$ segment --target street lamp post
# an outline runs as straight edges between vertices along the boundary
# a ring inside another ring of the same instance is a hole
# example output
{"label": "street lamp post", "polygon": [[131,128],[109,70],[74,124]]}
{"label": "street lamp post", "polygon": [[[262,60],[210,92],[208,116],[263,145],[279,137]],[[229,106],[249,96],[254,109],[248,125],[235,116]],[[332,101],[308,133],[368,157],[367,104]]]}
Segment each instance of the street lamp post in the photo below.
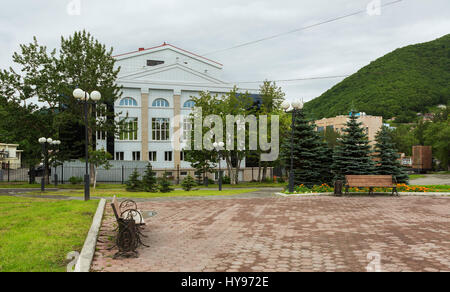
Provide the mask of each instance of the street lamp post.
{"label": "street lamp post", "polygon": [[290,161],[289,183],[289,186],[288,188],[290,193],[294,193],[294,165],[293,167],[294,161],[294,130],[296,115],[297,111],[302,109],[303,107],[303,103],[299,101],[294,101],[291,105],[288,101],[284,101],[281,106],[287,112],[292,106],[292,121],[291,130]]}
{"label": "street lamp post", "polygon": [[59,145],[61,142],[57,140],[54,141],[52,138],[47,138],[43,137],[37,140],[42,145],[43,161],[43,175],[41,181],[41,192],[44,192],[45,190],[45,181],[47,174],[47,161],[48,153],[47,144],[52,145]]}
{"label": "street lamp post", "polygon": [[223,174],[221,168],[221,157],[220,152],[223,148],[225,146],[224,142],[220,142],[218,143],[216,142],[212,144],[218,153],[219,161],[219,191],[222,191],[222,182]]}
{"label": "street lamp post", "polygon": [[[55,152],[54,161],[55,169],[54,178],[54,182],[55,188],[58,184],[58,180],[57,169],[57,165],[56,154]],[[52,143],[55,147],[55,148],[59,146],[61,143],[61,141],[57,140],[55,141],[52,142]],[[55,151],[56,153],[56,148]]]}
{"label": "street lamp post", "polygon": [[85,165],[86,169],[84,179],[85,184],[84,193],[84,197],[85,201],[90,200],[90,186],[89,165],[89,161],[88,163],[89,155],[89,150],[88,146],[89,142],[88,123],[88,109],[89,99],[93,101],[93,103],[101,99],[101,95],[99,91],[94,91],[90,94],[86,92],[78,88],[73,91],[73,97],[82,102],[84,106],[85,122]]}

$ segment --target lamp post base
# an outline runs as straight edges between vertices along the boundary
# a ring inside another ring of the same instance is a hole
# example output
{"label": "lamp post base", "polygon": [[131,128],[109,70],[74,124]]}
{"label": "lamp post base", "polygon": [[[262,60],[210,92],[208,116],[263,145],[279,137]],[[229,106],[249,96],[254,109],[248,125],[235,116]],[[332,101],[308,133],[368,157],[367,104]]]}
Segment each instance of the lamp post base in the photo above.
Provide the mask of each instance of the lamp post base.
{"label": "lamp post base", "polygon": [[219,171],[219,191],[222,191],[222,184],[223,172],[221,171]]}
{"label": "lamp post base", "polygon": [[289,192],[292,193],[294,192],[294,175],[292,169],[289,175]]}
{"label": "lamp post base", "polygon": [[43,176],[41,179],[41,192],[45,192],[45,179]]}
{"label": "lamp post base", "polygon": [[90,199],[90,178],[89,174],[86,174],[84,177],[85,186],[84,195],[85,201],[89,201]]}

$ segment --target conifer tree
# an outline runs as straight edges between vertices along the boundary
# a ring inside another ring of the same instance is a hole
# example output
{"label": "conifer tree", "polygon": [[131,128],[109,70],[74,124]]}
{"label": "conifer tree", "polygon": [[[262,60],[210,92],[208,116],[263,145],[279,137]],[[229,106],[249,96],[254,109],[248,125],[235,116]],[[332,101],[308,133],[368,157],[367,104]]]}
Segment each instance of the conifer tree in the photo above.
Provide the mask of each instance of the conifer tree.
{"label": "conifer tree", "polygon": [[398,183],[408,183],[409,178],[408,176],[399,162],[399,156],[392,140],[388,127],[383,126],[377,134],[376,139],[375,151],[376,151],[377,164],[375,168],[375,173],[382,175],[393,175]]}
{"label": "conifer tree", "polygon": [[350,116],[345,128],[343,130],[343,134],[339,145],[334,148],[333,159],[333,163],[332,167],[335,180],[344,180],[346,175],[366,175],[373,174],[374,170],[374,163],[371,155],[371,147],[369,143],[367,135],[362,127],[362,123],[358,122],[357,117],[354,113],[350,112]]}
{"label": "conifer tree", "polygon": [[142,187],[144,191],[149,192],[155,193],[158,192],[158,185],[157,181],[156,174],[153,172],[151,163],[148,163],[146,167],[146,169],[144,175],[142,179]]}
{"label": "conifer tree", "polygon": [[[295,114],[294,129],[294,184],[299,185],[303,184],[307,186],[311,186],[329,182],[331,175],[331,158],[330,151],[325,144],[315,129],[315,125],[308,120],[302,110],[297,110]],[[283,145],[283,157],[286,166],[290,167],[291,139],[289,136]]]}
{"label": "conifer tree", "polygon": [[160,178],[159,185],[159,189],[161,193],[168,193],[174,190],[170,187],[171,185],[170,181],[169,181],[167,172],[164,172],[163,176],[164,177]]}
{"label": "conifer tree", "polygon": [[181,186],[182,186],[183,190],[188,191],[190,191],[195,185],[196,187],[196,183],[193,177],[189,175],[187,177],[183,179]]}
{"label": "conifer tree", "polygon": [[142,184],[140,180],[139,181],[139,176],[140,176],[136,169],[134,169],[134,170],[130,176],[129,179],[126,183],[126,190],[132,192],[140,191],[142,188]]}

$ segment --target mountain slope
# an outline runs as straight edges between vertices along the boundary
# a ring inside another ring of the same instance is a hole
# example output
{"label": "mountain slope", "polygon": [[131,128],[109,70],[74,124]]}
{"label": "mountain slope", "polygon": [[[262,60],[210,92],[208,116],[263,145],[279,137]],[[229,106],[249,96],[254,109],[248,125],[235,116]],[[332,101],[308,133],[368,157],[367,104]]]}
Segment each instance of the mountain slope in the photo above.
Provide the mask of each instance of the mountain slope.
{"label": "mountain slope", "polygon": [[440,104],[447,104],[450,98],[450,33],[442,38],[426,43],[413,45],[398,49],[378,59],[341,82],[317,98],[305,104],[305,111],[309,113],[310,117],[316,119],[334,116],[347,113],[353,106],[356,110],[365,112],[372,115],[380,115],[386,118],[397,117],[398,121],[407,122],[413,120],[417,112],[425,112],[430,107]]}

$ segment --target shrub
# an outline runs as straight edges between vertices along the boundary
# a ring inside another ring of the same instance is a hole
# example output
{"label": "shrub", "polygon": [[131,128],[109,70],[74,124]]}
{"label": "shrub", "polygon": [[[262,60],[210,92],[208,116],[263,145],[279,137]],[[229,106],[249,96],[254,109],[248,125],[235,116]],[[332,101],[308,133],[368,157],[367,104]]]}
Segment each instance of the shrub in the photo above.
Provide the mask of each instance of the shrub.
{"label": "shrub", "polygon": [[73,176],[69,178],[69,182],[74,185],[79,184],[81,184],[83,182],[83,178],[79,177],[78,177]]}
{"label": "shrub", "polygon": [[222,181],[223,184],[231,184],[231,179],[227,176],[223,176]]}
{"label": "shrub", "polygon": [[139,175],[136,169],[134,169],[134,170],[130,176],[128,181],[126,183],[126,190],[132,192],[134,192],[142,190],[142,184],[140,180],[139,179]]}
{"label": "shrub", "polygon": [[285,183],[286,182],[284,178],[285,177],[279,176],[281,177],[277,177],[277,182],[280,183]]}
{"label": "shrub", "polygon": [[154,193],[158,192],[158,185],[156,175],[153,171],[152,168],[152,166],[149,162],[146,168],[145,173],[142,179],[142,189],[146,192],[150,192]]}
{"label": "shrub", "polygon": [[174,190],[170,187],[171,185],[170,181],[169,181],[167,172],[166,171],[161,179],[160,177],[159,184],[159,189],[161,193],[168,193]]}
{"label": "shrub", "polygon": [[184,178],[181,184],[182,188],[186,191],[190,191],[196,184],[194,178],[189,175],[188,176]]}

